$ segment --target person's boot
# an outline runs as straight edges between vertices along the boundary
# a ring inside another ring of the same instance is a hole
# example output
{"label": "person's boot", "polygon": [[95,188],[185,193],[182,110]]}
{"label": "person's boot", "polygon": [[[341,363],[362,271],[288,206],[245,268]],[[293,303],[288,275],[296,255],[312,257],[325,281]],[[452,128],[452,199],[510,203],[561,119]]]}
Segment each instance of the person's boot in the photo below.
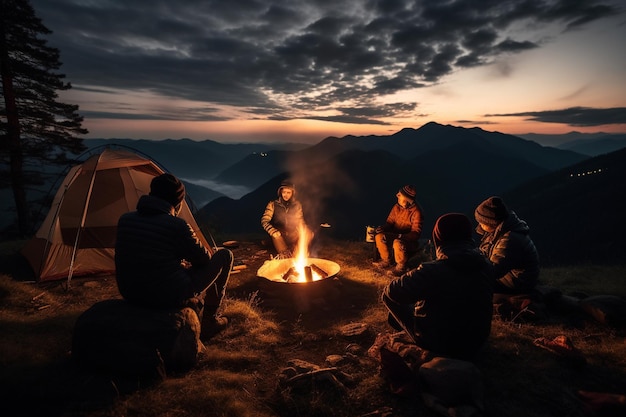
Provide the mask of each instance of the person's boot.
{"label": "person's boot", "polygon": [[373,266],[378,269],[386,269],[392,266],[388,260],[381,260],[372,263]]}

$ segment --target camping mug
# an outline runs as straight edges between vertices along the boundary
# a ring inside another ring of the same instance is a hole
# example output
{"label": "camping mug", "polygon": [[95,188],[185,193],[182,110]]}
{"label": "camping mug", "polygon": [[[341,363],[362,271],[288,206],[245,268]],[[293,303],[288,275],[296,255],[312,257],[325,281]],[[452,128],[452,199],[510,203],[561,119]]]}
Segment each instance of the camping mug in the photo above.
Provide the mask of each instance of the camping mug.
{"label": "camping mug", "polygon": [[366,226],[366,242],[375,242],[375,227],[371,226]]}

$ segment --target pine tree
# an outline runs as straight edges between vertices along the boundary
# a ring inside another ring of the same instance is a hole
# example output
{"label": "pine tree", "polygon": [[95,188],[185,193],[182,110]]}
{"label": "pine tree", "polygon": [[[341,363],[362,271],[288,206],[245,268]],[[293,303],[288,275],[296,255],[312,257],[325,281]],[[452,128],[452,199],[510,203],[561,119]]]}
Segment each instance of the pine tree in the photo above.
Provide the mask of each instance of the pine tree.
{"label": "pine tree", "polygon": [[77,114],[78,106],[59,102],[57,92],[70,89],[72,84],[63,82],[65,75],[57,72],[61,65],[59,49],[48,46],[43,36],[52,33],[37,16],[29,0],[0,0],[0,72],[2,79],[2,101],[0,105],[0,187],[5,188],[10,184],[15,202],[19,233],[25,235],[30,232],[32,220],[26,193],[28,187],[43,183],[46,175],[44,168],[56,165],[67,165],[71,160],[67,154],[78,154],[86,149],[82,139],[76,136],[88,133],[82,126],[83,118]]}

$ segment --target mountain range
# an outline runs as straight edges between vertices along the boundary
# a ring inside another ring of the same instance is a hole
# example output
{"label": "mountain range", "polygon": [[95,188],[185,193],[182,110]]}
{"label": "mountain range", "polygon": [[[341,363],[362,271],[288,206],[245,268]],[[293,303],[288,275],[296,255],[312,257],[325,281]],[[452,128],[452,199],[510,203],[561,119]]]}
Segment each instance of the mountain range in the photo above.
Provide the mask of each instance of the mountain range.
{"label": "mountain range", "polygon": [[[266,165],[251,163],[257,157],[249,156],[236,165],[239,178],[244,178],[243,172],[253,172],[247,177],[259,181],[265,169],[276,173],[282,167],[282,173],[271,179],[240,199],[221,197],[204,206],[197,216],[219,233],[242,233],[259,229],[260,215],[268,200],[275,197],[276,190],[281,180],[289,175],[298,187],[298,197],[306,208],[305,212],[311,225],[330,224],[332,229],[322,231],[342,239],[362,238],[366,225],[382,224],[395,201],[395,194],[402,185],[412,182],[418,190],[418,201],[425,213],[424,234],[431,230],[437,217],[448,211],[471,213],[476,205],[489,195],[500,194],[527,181],[587,159],[585,155],[540,145],[534,142],[503,134],[429,123],[418,129],[404,129],[391,136],[347,136],[342,138],[330,137],[311,147],[294,152],[283,152],[264,161]],[[222,180],[233,182],[239,180],[222,175]]]}
{"label": "mountain range", "polygon": [[[543,146],[532,140],[476,128],[469,129],[430,122],[417,129],[406,128],[388,136],[361,136],[329,137],[312,146],[294,143],[259,143],[225,144],[210,140],[170,139],[162,141],[122,139],[89,139],[84,142],[93,153],[103,146],[120,146],[130,148],[151,158],[185,182],[189,196],[199,209],[196,216],[202,227],[217,236],[265,235],[260,226],[260,217],[268,201],[274,198],[281,180],[288,177],[296,184],[298,198],[302,201],[309,225],[320,235],[327,235],[342,239],[364,239],[366,226],[382,224],[395,201],[395,194],[402,185],[412,182],[418,190],[417,200],[426,214],[422,238],[427,239],[438,216],[451,211],[473,214],[474,207],[490,195],[502,195],[522,217],[526,216],[546,262],[557,263],[578,251],[568,249],[574,241],[600,247],[621,247],[617,242],[609,243],[608,236],[593,232],[596,228],[585,219],[618,219],[603,213],[593,214],[592,210],[611,210],[613,206],[622,207],[619,203],[596,206],[589,204],[585,217],[569,219],[579,212],[564,210],[570,200],[572,206],[583,207],[584,194],[597,195],[606,187],[601,197],[608,203],[625,195],[623,182],[613,174],[622,172],[613,162],[623,160],[623,153],[616,151],[607,154],[606,140],[619,147],[619,135],[611,137],[597,136],[598,148],[587,136],[569,135],[571,142],[559,142],[558,147]],[[567,173],[584,171],[605,164],[611,169],[602,173],[600,183],[592,183],[587,176],[582,181],[562,183]],[[586,251],[588,256],[575,256],[574,260],[611,258],[594,249]],[[570,236],[562,225],[568,219],[574,224],[581,241]],[[550,207],[564,207],[557,214],[545,204],[550,200]],[[557,230],[568,238],[562,241],[551,230]],[[588,152],[573,151],[584,145]],[[323,222],[331,227],[320,228]]]}
{"label": "mountain range", "polygon": [[[260,182],[263,172],[282,172],[239,199],[221,197],[204,206],[198,213],[199,221],[215,233],[222,235],[245,234],[260,230],[260,217],[267,201],[275,197],[280,181],[289,176],[297,185],[297,196],[303,203],[308,224],[317,232],[342,239],[364,239],[365,226],[382,224],[395,201],[395,192],[406,183],[413,183],[418,191],[417,200],[425,212],[423,238],[428,239],[437,216],[452,211],[465,213],[473,219],[473,210],[483,200],[492,195],[501,195],[510,207],[529,223],[544,265],[567,264],[586,262],[623,263],[626,244],[619,237],[626,232],[626,222],[620,220],[625,207],[626,187],[624,172],[626,148],[592,157],[568,150],[542,146],[532,141],[479,129],[467,129],[430,123],[419,129],[405,129],[391,136],[331,137],[314,146],[294,152],[280,152],[258,164],[252,163],[255,157],[248,156],[231,169],[238,177],[220,176],[224,181],[250,181],[243,173],[249,168],[254,181]],[[331,228],[319,228],[321,223],[330,224]]]}
{"label": "mountain range", "polygon": [[596,156],[618,150],[622,148],[626,147],[626,134],[590,133],[571,132],[566,134],[554,135],[530,134],[518,135],[521,137],[544,145],[573,151],[590,156]]}
{"label": "mountain range", "polygon": [[623,264],[626,260],[626,217],[626,147],[616,151],[587,159],[581,162],[545,175],[515,187],[503,194],[503,198],[531,227],[531,233],[540,253],[543,265],[565,265],[585,263],[612,264]]}

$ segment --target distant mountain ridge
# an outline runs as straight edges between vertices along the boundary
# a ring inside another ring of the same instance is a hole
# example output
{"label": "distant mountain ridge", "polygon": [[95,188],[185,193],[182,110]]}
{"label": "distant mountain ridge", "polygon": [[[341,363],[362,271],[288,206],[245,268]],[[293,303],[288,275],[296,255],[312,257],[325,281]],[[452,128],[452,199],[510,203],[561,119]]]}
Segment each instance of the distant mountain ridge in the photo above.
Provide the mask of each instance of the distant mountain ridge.
{"label": "distant mountain ridge", "polygon": [[[577,253],[577,260],[586,258],[574,250],[566,249],[552,253],[555,247],[569,248],[571,241],[584,246],[586,237],[595,242],[595,247],[620,247],[607,243],[608,236],[593,237],[589,219],[611,216],[592,212],[592,204],[584,217],[573,221],[582,241],[568,235],[563,241],[554,240],[550,230],[571,214],[567,211],[554,215],[545,201],[556,206],[576,206],[585,200],[583,187],[570,193],[559,193],[562,183],[549,184],[548,178],[578,166],[585,167],[591,157],[571,150],[539,145],[531,140],[476,128],[468,129],[434,123],[428,123],[417,129],[407,128],[388,136],[361,136],[329,137],[312,146],[297,144],[224,144],[213,141],[172,140],[90,139],[84,142],[91,148],[106,144],[118,144],[136,149],[150,157],[174,174],[184,179],[189,194],[199,209],[196,217],[203,228],[219,236],[242,234],[264,236],[260,223],[260,217],[267,201],[275,197],[279,182],[288,175],[297,183],[299,197],[303,202],[308,221],[320,236],[327,235],[342,239],[364,239],[365,226],[382,224],[394,202],[397,189],[407,183],[414,183],[418,190],[417,200],[424,209],[425,219],[423,237],[428,238],[437,217],[445,212],[456,211],[473,216],[473,208],[489,195],[503,195],[522,215],[526,215],[546,261],[554,263],[566,258],[564,253]],[[248,190],[241,197],[231,198],[219,188],[211,189],[197,184],[218,184]],[[619,207],[608,191],[601,196],[611,206]],[[609,185],[624,195],[623,188],[620,183]],[[544,187],[560,199],[553,202]],[[595,191],[603,190],[604,184],[594,184]],[[599,259],[596,251],[587,251],[594,254],[588,259]],[[328,223],[332,227],[320,229],[320,223]],[[611,182],[617,181],[614,176],[605,176]]]}
{"label": "distant mountain ridge", "polygon": [[[291,168],[270,179],[255,190],[237,200],[224,197],[214,200],[198,212],[199,219],[217,233],[230,234],[261,232],[260,217],[267,201],[274,198],[280,181],[289,174],[298,187],[298,197],[303,203],[309,224],[315,229],[321,223],[329,223],[332,228],[318,231],[345,239],[362,239],[366,225],[382,224],[394,202],[396,190],[406,183],[414,183],[418,190],[417,200],[424,210],[425,218],[423,237],[428,238],[437,216],[450,211],[464,212],[471,216],[476,205],[489,195],[502,194],[511,188],[587,159],[584,155],[539,145],[524,139],[477,129],[466,129],[430,123],[419,129],[405,129],[391,136],[347,136],[342,138],[330,137],[311,147],[295,152],[282,154],[272,163]],[[245,166],[239,166],[238,173],[245,171]],[[255,171],[257,178],[261,176],[261,172]]]}
{"label": "distant mountain ridge", "polygon": [[537,245],[543,265],[565,265],[585,263],[622,264],[626,263],[626,222],[624,218],[626,209],[626,148],[588,159],[572,166],[545,175],[513,188],[504,194],[503,198],[531,227],[531,235]]}
{"label": "distant mountain ridge", "polygon": [[558,147],[561,149],[570,150],[579,153],[591,156],[596,156],[612,152],[621,149],[626,148],[626,134],[621,135],[610,135],[599,137],[592,139],[581,139],[566,143]]}
{"label": "distant mountain ridge", "polygon": [[222,171],[228,168],[240,160],[251,154],[258,154],[272,150],[287,150],[291,151],[304,148],[306,145],[291,143],[278,144],[250,143],[225,144],[211,140],[197,141],[189,139],[169,139],[158,141],[143,139],[88,139],[83,142],[89,149],[105,145],[120,145],[139,150],[149,156],[154,160],[162,165],[169,171],[174,173],[178,176],[196,176],[201,175],[207,178],[213,178]]}
{"label": "distant mountain ridge", "polygon": [[626,147],[626,134],[619,133],[615,134],[603,133],[604,132],[594,133],[571,132],[563,135],[552,135],[530,134],[518,135],[518,136],[544,145],[572,151],[590,156],[596,156],[618,150]]}
{"label": "distant mountain ridge", "polygon": [[430,122],[417,129],[405,128],[394,134],[387,136],[346,136],[341,138],[331,137],[325,139],[316,146],[321,148],[375,150],[384,150],[402,157],[413,157],[431,151],[447,148],[458,143],[471,144],[478,149],[489,149],[491,153],[506,155],[516,152],[520,158],[528,160],[543,168],[556,169],[579,161],[585,158],[573,152],[566,153],[550,148],[543,147],[537,143],[513,136],[495,132],[488,132],[479,128],[466,129],[449,125],[441,125],[434,122]]}

